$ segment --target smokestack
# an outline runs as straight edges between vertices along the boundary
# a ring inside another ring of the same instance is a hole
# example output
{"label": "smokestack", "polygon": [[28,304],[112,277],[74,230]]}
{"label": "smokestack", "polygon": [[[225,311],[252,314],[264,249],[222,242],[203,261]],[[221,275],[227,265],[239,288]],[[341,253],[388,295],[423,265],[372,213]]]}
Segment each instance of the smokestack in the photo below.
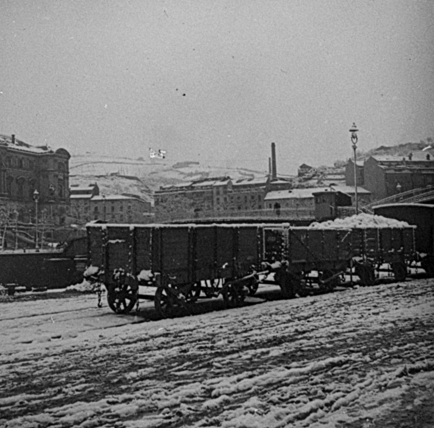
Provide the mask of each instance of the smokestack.
{"label": "smokestack", "polygon": [[15,143],[15,134],[12,134],[11,137],[11,141],[14,146]]}
{"label": "smokestack", "polygon": [[268,161],[268,175],[271,180],[272,170],[271,163],[271,159],[269,156]]}
{"label": "smokestack", "polygon": [[277,178],[277,173],[276,154],[275,144],[273,141],[271,144],[271,180],[276,180]]}

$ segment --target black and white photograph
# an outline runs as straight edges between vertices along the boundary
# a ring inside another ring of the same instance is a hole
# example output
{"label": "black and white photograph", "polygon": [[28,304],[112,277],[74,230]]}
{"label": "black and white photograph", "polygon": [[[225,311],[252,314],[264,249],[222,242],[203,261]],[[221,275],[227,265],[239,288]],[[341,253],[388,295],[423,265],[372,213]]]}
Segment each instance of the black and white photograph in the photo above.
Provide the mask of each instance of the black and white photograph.
{"label": "black and white photograph", "polygon": [[423,0],[0,0],[0,428],[434,428],[434,1]]}

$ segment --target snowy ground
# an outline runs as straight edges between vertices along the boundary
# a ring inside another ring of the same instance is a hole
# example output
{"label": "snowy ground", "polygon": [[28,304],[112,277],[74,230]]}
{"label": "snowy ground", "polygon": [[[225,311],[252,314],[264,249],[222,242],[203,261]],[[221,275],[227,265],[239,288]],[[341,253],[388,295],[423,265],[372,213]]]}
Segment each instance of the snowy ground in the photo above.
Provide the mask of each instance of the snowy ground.
{"label": "snowy ground", "polygon": [[118,317],[105,306],[98,310],[95,295],[80,295],[66,298],[60,294],[51,298],[4,297],[0,304],[0,426],[22,428],[51,427],[105,427],[109,428],[170,427],[352,427],[434,427],[434,280],[421,279],[399,283],[346,290],[326,295],[290,300],[275,300],[224,311],[218,301],[197,315],[156,321],[150,303],[142,304],[138,314]]}

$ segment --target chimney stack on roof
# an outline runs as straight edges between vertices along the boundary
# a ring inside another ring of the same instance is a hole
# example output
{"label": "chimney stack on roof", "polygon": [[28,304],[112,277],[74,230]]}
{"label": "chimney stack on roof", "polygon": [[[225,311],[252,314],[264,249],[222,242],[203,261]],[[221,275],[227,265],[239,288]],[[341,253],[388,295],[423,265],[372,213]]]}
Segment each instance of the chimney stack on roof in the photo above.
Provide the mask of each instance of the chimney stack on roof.
{"label": "chimney stack on roof", "polygon": [[276,153],[275,144],[273,141],[271,144],[271,180],[276,180],[277,178],[277,172]]}
{"label": "chimney stack on roof", "polygon": [[15,134],[12,134],[11,137],[11,142],[14,146],[15,142]]}

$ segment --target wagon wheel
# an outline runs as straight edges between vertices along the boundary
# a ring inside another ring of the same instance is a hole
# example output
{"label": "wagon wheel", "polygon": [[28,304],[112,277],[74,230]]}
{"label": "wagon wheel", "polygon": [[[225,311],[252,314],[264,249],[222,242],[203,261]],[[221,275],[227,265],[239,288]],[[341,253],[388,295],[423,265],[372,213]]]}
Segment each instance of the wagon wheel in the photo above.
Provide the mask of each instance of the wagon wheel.
{"label": "wagon wheel", "polygon": [[130,312],[134,307],[138,299],[137,290],[138,292],[137,286],[132,284],[124,283],[123,283],[108,287],[107,297],[107,301],[109,306],[115,313],[120,314],[126,314]]}
{"label": "wagon wheel", "polygon": [[355,268],[355,272],[359,277],[363,286],[370,286],[375,284],[375,271],[373,266],[368,262],[366,263],[358,263]]}
{"label": "wagon wheel", "polygon": [[294,298],[297,293],[302,297],[306,296],[307,294],[303,288],[301,282],[300,278],[284,269],[281,269],[275,273],[274,279],[280,287],[283,298],[287,299]]}
{"label": "wagon wheel", "polygon": [[163,318],[172,316],[174,311],[174,299],[166,287],[162,286],[158,286],[154,298],[154,303],[155,309],[159,316],[163,317]]}
{"label": "wagon wheel", "polygon": [[222,292],[223,298],[227,308],[233,308],[238,307],[242,305],[246,296],[241,285],[234,284],[228,281],[223,287]]}
{"label": "wagon wheel", "polygon": [[321,273],[319,277],[319,282],[320,288],[327,292],[335,290],[333,289],[340,284],[340,280],[339,276],[334,276],[337,274],[331,270],[326,270],[322,272]]}
{"label": "wagon wheel", "polygon": [[393,262],[391,265],[394,276],[396,281],[403,281],[406,279],[407,273],[407,268],[405,263],[403,262]]}

